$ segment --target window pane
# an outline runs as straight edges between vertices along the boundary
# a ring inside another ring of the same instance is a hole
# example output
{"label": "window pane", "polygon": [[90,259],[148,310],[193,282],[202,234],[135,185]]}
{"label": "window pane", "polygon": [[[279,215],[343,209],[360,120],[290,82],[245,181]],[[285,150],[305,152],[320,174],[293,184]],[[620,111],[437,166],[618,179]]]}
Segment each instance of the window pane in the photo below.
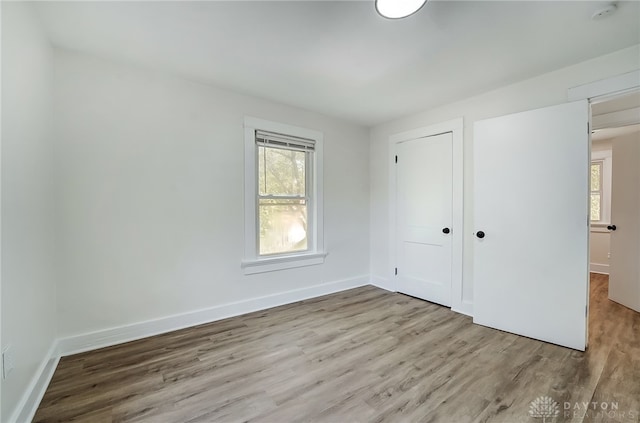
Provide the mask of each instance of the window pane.
{"label": "window pane", "polygon": [[305,170],[306,152],[258,146],[258,170],[259,174],[258,178],[260,195],[276,195],[305,196]]}
{"label": "window pane", "polygon": [[260,195],[264,195],[266,192],[265,164],[265,148],[259,146],[258,149],[258,191]]}
{"label": "window pane", "polygon": [[307,206],[305,200],[271,200],[261,199],[260,203],[259,230],[260,236],[259,255],[283,253],[307,250]]}
{"label": "window pane", "polygon": [[591,165],[591,191],[600,191],[601,173],[601,164],[599,163],[594,163],[592,164]]}
{"label": "window pane", "polygon": [[600,194],[594,193],[595,194],[591,194],[591,205],[590,212],[591,220],[594,221],[600,221],[601,219],[601,198]]}

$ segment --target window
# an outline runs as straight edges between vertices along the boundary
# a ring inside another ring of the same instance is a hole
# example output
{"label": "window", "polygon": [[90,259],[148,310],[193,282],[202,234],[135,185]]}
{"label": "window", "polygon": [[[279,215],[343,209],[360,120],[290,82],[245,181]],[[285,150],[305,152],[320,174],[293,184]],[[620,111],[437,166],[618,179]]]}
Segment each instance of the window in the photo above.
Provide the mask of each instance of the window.
{"label": "window", "polygon": [[245,274],[257,273],[322,263],[324,259],[322,225],[322,133],[298,127],[247,117],[245,121],[245,258],[242,263]]}
{"label": "window", "polygon": [[596,232],[605,227],[610,223],[611,207],[612,155],[611,150],[606,148],[606,145],[601,145],[599,149],[592,152],[590,171],[590,216],[592,227],[597,229]]}
{"label": "window", "polygon": [[592,222],[601,222],[602,220],[603,187],[603,161],[601,160],[591,162],[590,183],[591,190],[590,201],[590,218]]}
{"label": "window", "polygon": [[315,141],[262,131],[256,131],[256,138],[258,162],[258,191],[257,195],[258,213],[257,219],[259,235],[258,240],[258,255],[262,256],[295,252],[308,250],[308,227],[313,225],[313,216],[309,212],[312,200],[308,195],[312,182],[312,167]]}

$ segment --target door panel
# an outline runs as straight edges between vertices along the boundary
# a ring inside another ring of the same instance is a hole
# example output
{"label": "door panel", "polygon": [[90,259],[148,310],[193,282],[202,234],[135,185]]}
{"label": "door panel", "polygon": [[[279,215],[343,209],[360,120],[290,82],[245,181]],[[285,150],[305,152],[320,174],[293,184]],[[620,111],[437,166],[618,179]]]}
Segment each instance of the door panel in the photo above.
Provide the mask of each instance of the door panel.
{"label": "door panel", "polygon": [[475,122],[474,130],[474,229],[485,233],[485,238],[475,238],[474,253],[474,322],[483,325],[580,350],[586,347],[589,251],[588,199],[589,191],[589,165],[588,102],[582,101]]}
{"label": "door panel", "polygon": [[611,254],[610,265],[609,298],[627,307],[640,312],[640,189],[640,132],[613,139],[612,168],[612,216],[611,223],[616,225],[616,230],[611,232],[611,241],[610,248]]}
{"label": "door panel", "polygon": [[452,229],[452,134],[448,133],[404,142],[397,144],[397,225],[398,243],[397,247],[398,273],[396,280],[398,291],[430,301],[448,306],[451,306],[451,268],[452,252],[451,231],[448,235],[442,232],[444,228]]}

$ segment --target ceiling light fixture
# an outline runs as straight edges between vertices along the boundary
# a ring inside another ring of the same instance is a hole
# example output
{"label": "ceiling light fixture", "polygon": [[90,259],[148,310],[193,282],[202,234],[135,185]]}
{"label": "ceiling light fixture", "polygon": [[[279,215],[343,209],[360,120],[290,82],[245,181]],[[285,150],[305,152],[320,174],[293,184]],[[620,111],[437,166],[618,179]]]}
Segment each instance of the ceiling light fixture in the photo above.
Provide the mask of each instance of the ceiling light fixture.
{"label": "ceiling light fixture", "polygon": [[376,0],[375,3],[376,11],[382,16],[389,19],[397,19],[404,18],[413,14],[420,10],[427,0]]}

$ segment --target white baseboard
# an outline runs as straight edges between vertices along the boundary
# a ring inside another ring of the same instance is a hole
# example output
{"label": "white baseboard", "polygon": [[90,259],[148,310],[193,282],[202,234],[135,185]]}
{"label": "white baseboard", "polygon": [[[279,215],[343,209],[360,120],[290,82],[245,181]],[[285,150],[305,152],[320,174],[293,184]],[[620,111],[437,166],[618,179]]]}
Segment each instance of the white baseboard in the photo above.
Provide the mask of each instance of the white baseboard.
{"label": "white baseboard", "polygon": [[50,348],[9,420],[9,423],[20,423],[31,422],[52,378],[61,356],[65,356],[131,341],[222,319],[338,292],[370,284],[368,275],[353,278],[326,283],[275,294],[222,305],[206,309],[94,332],[55,340]]}
{"label": "white baseboard", "polygon": [[609,266],[608,264],[590,263],[590,272],[609,275]]}
{"label": "white baseboard", "polygon": [[37,370],[9,420],[10,423],[17,423],[32,422],[38,407],[52,378],[60,358],[57,353],[57,340],[54,340],[46,355]]}
{"label": "white baseboard", "polygon": [[[388,278],[386,278],[372,274],[370,284],[379,288],[392,292],[397,292],[392,283]],[[451,307],[452,311],[473,317],[473,302],[464,300],[460,303],[458,307]]]}
{"label": "white baseboard", "polygon": [[465,300],[464,300],[460,303],[460,307],[452,307],[452,311],[463,314],[468,316],[473,317],[473,302]]}
{"label": "white baseboard", "polygon": [[123,343],[215,321],[248,313],[333,293],[370,284],[368,275],[331,282],[251,299],[221,305],[210,308],[107,329],[64,338],[58,340],[58,355],[63,356],[70,355]]}
{"label": "white baseboard", "polygon": [[[370,284],[388,291],[395,292],[387,278],[372,276],[361,276],[353,278],[331,282],[237,302],[225,304],[210,308],[93,332],[59,339],[53,342],[51,347],[9,421],[11,423],[30,422],[33,418],[56,369],[61,356],[65,356],[119,344],[215,321],[248,313],[334,293]],[[464,308],[456,311],[471,316],[472,302],[463,302]]]}
{"label": "white baseboard", "polygon": [[372,275],[370,280],[370,284],[373,286],[392,292],[396,292],[389,280],[380,276]]}

